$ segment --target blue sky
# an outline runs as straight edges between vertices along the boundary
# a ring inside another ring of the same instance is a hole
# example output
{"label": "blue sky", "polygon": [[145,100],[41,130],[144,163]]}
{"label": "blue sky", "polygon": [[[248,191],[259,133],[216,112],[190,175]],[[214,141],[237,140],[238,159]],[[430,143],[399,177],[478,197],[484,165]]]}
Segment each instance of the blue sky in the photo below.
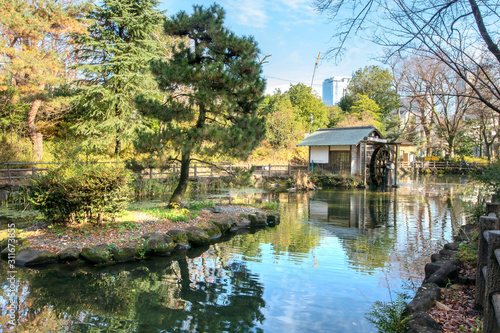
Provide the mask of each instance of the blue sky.
{"label": "blue sky", "polygon": [[[328,23],[327,17],[317,14],[311,6],[313,0],[220,0],[216,2],[226,10],[225,26],[239,36],[246,35],[252,35],[258,43],[262,53],[270,56],[263,68],[263,74],[267,80],[266,93],[272,93],[278,88],[285,92],[293,82],[293,84],[300,82],[310,86],[317,57],[319,52],[323,55],[336,41],[331,39],[334,28],[334,22]],[[359,39],[354,39],[348,44],[346,53],[342,61],[337,66],[333,60],[328,61],[320,59],[314,78],[313,88],[321,98],[321,85],[324,79],[334,76],[351,76],[354,71],[367,65],[380,64],[372,59],[380,49],[369,42]],[[166,10],[166,15],[171,16],[182,10],[191,13],[193,4],[209,7],[215,1],[167,0],[160,0],[159,10]]]}

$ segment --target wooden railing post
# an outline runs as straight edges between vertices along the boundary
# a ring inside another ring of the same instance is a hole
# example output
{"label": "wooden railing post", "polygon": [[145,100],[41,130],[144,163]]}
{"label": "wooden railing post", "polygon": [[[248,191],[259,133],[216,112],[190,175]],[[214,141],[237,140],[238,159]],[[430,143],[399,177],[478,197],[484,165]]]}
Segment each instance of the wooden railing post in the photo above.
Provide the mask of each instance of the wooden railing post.
{"label": "wooden railing post", "polygon": [[196,179],[197,175],[197,165],[195,162],[194,167],[194,176]]}
{"label": "wooden railing post", "polygon": [[151,166],[149,169],[149,179],[152,179],[153,177],[153,169]]}
{"label": "wooden railing post", "polygon": [[268,168],[269,176],[270,178],[271,174],[271,164],[269,164],[268,166],[269,170]]}
{"label": "wooden railing post", "polygon": [[291,177],[292,173],[291,169],[291,165],[289,162],[288,167],[288,176]]}
{"label": "wooden railing post", "polygon": [[7,164],[8,174],[8,184],[11,185],[12,185],[11,172],[10,168],[10,164]]}
{"label": "wooden railing post", "polygon": [[211,169],[210,174],[213,179],[213,169],[214,171],[213,165],[211,165]]}
{"label": "wooden railing post", "polygon": [[32,178],[36,178],[36,168],[34,165],[32,168]]}

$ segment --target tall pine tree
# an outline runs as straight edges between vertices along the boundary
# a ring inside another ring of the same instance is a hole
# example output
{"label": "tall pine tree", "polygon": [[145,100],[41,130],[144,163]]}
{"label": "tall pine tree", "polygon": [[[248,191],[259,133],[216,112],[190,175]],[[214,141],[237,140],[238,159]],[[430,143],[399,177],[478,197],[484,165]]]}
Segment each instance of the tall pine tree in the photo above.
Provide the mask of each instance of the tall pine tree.
{"label": "tall pine tree", "polygon": [[75,109],[79,121],[76,127],[78,133],[87,137],[86,143],[93,147],[106,147],[110,141],[114,141],[114,152],[117,156],[121,151],[123,141],[131,138],[140,122],[137,117],[134,101],[135,96],[146,93],[156,87],[149,70],[149,62],[152,58],[161,54],[163,46],[161,34],[161,27],[164,15],[155,8],[158,4],[158,0],[104,0],[101,6],[94,7],[89,16],[96,22],[89,27],[89,34],[78,36],[77,41],[81,48],[79,70],[85,75],[85,79],[81,80]]}
{"label": "tall pine tree", "polygon": [[187,188],[190,162],[195,158],[199,159],[216,156],[245,158],[265,136],[265,119],[259,106],[262,100],[266,82],[261,76],[261,64],[258,60],[259,49],[252,37],[238,37],[223,26],[225,12],[218,4],[207,8],[194,5],[194,13],[190,16],[184,12],[180,12],[165,23],[165,33],[172,37],[177,37],[184,41],[174,46],[171,59],[152,62],[152,69],[160,88],[167,93],[167,97],[161,101],[144,97],[138,98],[138,103],[145,115],[158,120],[165,125],[163,129],[144,139],[161,141],[164,147],[172,146],[177,149],[177,155],[170,158],[181,162],[180,178],[169,203],[170,208],[179,205]]}

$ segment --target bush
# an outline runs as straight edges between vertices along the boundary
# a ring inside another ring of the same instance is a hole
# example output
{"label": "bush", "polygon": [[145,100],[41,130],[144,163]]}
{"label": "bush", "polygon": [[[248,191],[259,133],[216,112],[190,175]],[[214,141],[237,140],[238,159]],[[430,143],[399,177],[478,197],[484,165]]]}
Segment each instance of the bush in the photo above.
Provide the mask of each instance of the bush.
{"label": "bush", "polygon": [[36,179],[31,179],[27,197],[33,204],[35,209],[43,213],[47,219],[58,222],[95,221],[102,223],[104,215],[111,214],[115,217],[117,213],[125,208],[130,199],[131,192],[129,187],[130,177],[130,172],[119,165],[90,164],[86,163],[66,163],[55,168],[48,170],[46,174],[39,175]]}
{"label": "bush", "polygon": [[379,332],[388,333],[402,333],[406,331],[406,329],[408,318],[404,316],[404,311],[408,303],[408,295],[399,292],[396,299],[390,302],[385,302],[377,301],[372,305],[373,309],[366,314],[366,318],[376,326]]}
{"label": "bush", "polygon": [[496,196],[500,195],[500,161],[498,161],[488,166],[483,169],[482,173],[478,174],[471,175],[478,180],[482,182],[488,187],[494,191]]}

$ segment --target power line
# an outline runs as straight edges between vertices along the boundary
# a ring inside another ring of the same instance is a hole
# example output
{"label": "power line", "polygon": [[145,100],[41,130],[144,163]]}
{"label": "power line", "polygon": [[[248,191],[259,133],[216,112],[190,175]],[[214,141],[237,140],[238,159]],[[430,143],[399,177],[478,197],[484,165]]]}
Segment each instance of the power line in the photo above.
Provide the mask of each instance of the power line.
{"label": "power line", "polygon": [[[301,83],[305,84],[304,82],[293,80],[286,79],[280,78],[275,77],[271,76],[264,75],[264,77],[271,79],[283,81],[293,83]],[[313,86],[322,86],[322,84],[313,84]]]}

